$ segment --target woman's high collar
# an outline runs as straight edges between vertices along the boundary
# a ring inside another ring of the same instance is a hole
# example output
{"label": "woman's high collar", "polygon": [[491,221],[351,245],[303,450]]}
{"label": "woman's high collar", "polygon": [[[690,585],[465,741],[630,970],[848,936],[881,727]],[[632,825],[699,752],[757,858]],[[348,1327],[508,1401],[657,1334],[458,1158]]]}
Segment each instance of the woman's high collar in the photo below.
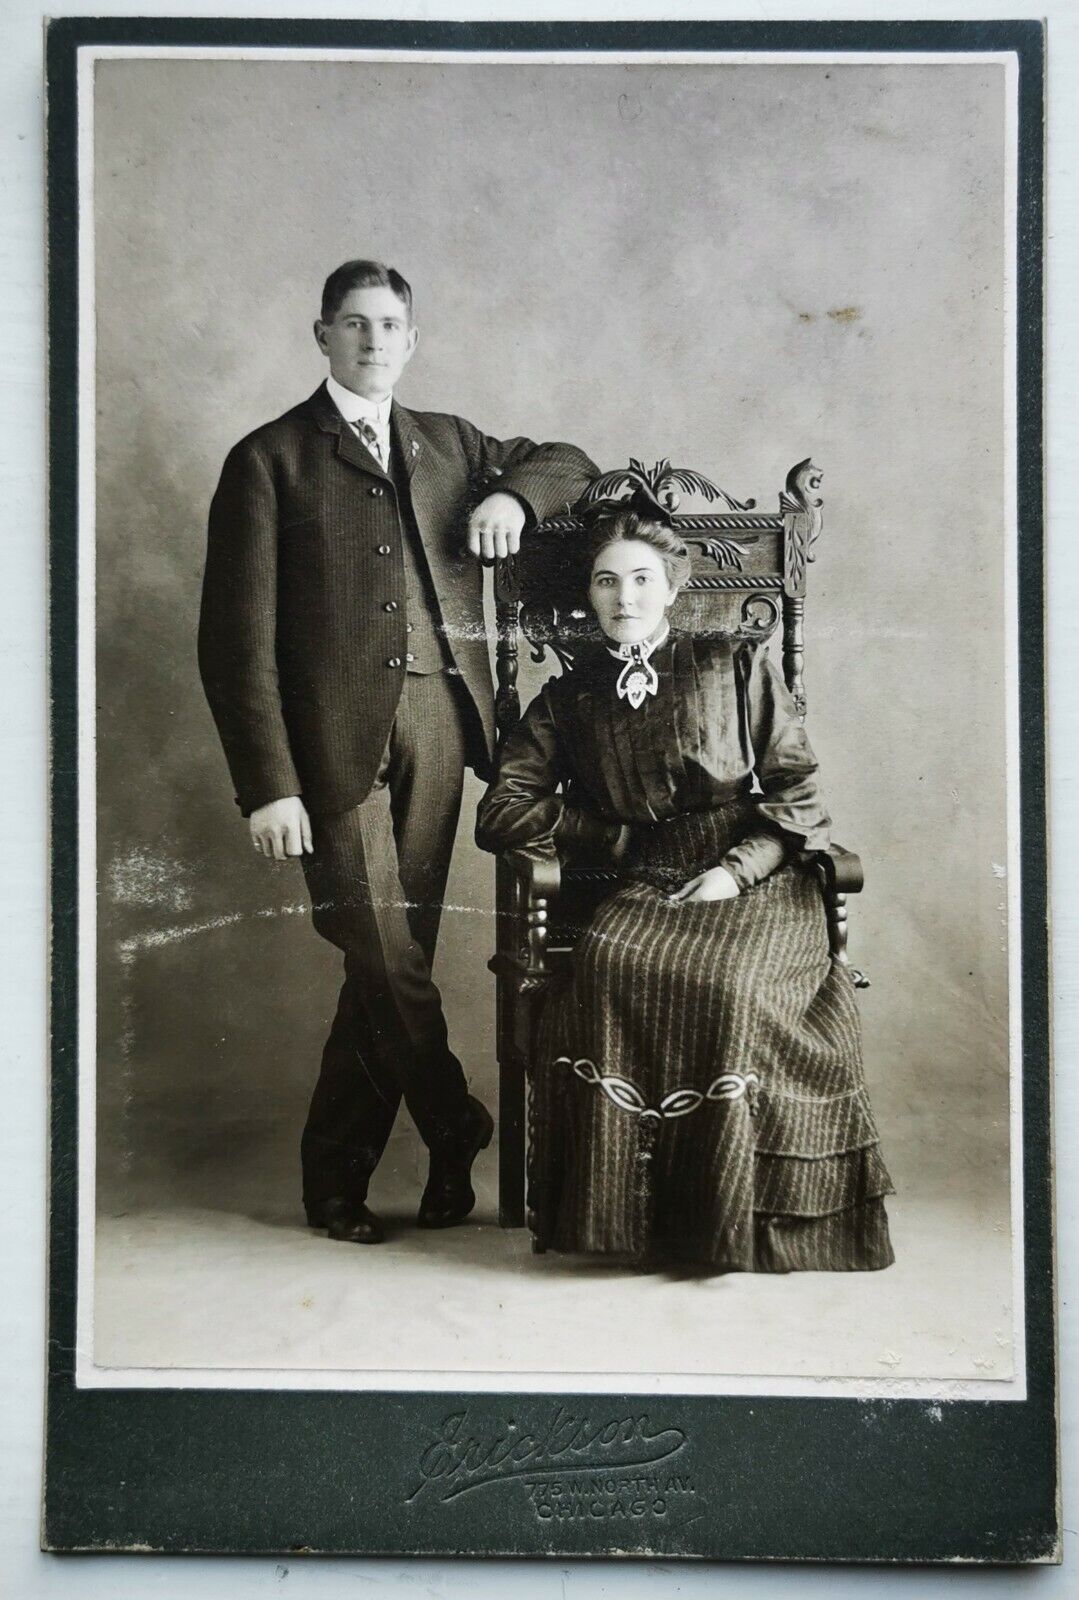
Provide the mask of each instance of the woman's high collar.
{"label": "woman's high collar", "polygon": [[665,619],[658,629],[650,638],[634,643],[613,644],[609,638],[605,636],[604,643],[609,654],[619,660],[624,661],[632,659],[638,656],[645,661],[668,640],[671,632],[669,621]]}

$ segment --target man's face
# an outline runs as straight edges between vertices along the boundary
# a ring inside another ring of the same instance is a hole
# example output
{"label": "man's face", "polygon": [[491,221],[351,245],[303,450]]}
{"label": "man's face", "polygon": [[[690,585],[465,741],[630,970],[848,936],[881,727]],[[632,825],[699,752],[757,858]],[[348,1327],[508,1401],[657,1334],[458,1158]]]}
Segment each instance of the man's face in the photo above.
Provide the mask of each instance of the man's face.
{"label": "man's face", "polygon": [[368,399],[381,400],[390,394],[416,346],[417,330],[410,324],[407,307],[389,287],[374,285],[350,290],[332,322],[315,321],[315,336],[320,348],[329,361],[331,374],[342,386]]}

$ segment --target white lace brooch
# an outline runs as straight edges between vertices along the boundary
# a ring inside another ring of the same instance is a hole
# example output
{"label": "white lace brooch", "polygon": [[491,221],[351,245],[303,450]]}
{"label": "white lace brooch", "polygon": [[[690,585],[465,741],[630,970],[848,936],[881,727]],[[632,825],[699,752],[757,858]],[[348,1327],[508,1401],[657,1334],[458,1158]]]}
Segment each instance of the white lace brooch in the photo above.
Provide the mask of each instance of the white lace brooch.
{"label": "white lace brooch", "polygon": [[650,661],[651,654],[667,639],[669,627],[664,629],[661,635],[651,641],[629,644],[622,644],[615,648],[607,647],[610,654],[624,663],[616,684],[618,696],[629,701],[630,708],[639,709],[648,694],[655,695],[658,689],[658,676]]}

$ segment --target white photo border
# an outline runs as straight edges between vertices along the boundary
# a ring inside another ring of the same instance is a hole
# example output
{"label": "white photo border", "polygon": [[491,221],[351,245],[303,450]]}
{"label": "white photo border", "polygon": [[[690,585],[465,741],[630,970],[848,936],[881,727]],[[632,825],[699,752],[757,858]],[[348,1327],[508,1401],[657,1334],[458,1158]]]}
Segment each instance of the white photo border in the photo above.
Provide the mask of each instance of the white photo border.
{"label": "white photo border", "polygon": [[[813,1398],[1024,1401],[1027,1397],[1022,1090],[1022,963],[1020,847],[1017,381],[1018,58],[1014,51],[674,50],[465,50],[80,44],[77,51],[79,344],[78,349],[78,693],[78,1215],[75,1385],[83,1389],[239,1389],[514,1393],[797,1396]],[[96,1165],[96,1058],[97,910],[95,711],[95,273],[93,119],[94,67],[98,61],[121,59],[545,64],[766,65],[1001,65],[1006,83],[1004,332],[1005,342],[1005,640],[1007,807],[1007,901],[1009,1004],[1010,1162],[1013,1376],[1009,1379],[882,1379],[618,1373],[433,1371],[254,1368],[105,1367],[95,1363],[93,1322]]]}

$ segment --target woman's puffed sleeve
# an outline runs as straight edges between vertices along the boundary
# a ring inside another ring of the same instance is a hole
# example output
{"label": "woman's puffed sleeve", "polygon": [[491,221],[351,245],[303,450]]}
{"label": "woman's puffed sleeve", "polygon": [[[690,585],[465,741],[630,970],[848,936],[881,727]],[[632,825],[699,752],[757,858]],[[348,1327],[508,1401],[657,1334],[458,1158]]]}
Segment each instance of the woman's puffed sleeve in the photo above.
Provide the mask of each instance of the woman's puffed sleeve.
{"label": "woman's puffed sleeve", "polygon": [[783,679],[770,660],[766,647],[753,645],[741,655],[739,678],[744,718],[760,792],[752,798],[762,825],[729,851],[721,862],[743,889],[763,880],[796,850],[815,851],[826,849],[830,841],[830,818],[825,812],[817,783],[817,762]]}
{"label": "woman's puffed sleeve", "polygon": [[613,846],[621,831],[618,824],[609,824],[595,814],[568,803],[557,790],[572,777],[559,736],[553,704],[552,684],[548,684],[537,696],[500,748],[496,776],[478,806],[475,837],[479,848],[494,852],[521,846],[547,846],[553,851],[561,847]]}

